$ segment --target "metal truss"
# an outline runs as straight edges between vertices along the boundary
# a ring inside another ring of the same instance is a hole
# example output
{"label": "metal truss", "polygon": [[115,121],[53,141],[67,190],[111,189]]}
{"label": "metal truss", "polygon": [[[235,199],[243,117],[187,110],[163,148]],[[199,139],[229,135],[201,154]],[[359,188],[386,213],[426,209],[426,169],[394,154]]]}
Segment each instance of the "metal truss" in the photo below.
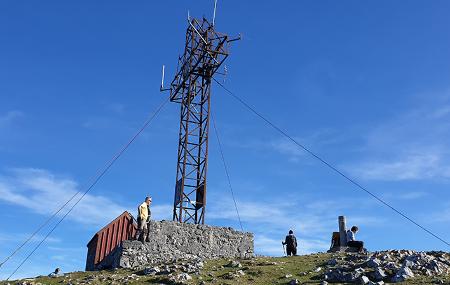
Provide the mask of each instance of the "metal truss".
{"label": "metal truss", "polygon": [[206,203],[208,154],[208,142],[210,121],[211,79],[228,55],[229,40],[227,35],[216,32],[213,25],[204,19],[190,19],[186,34],[186,40],[184,54],[179,58],[177,72],[170,86],[170,101],[181,104],[180,117],[179,142],[177,160],[177,171],[174,202],[173,217],[174,221],[199,224],[204,224]]}

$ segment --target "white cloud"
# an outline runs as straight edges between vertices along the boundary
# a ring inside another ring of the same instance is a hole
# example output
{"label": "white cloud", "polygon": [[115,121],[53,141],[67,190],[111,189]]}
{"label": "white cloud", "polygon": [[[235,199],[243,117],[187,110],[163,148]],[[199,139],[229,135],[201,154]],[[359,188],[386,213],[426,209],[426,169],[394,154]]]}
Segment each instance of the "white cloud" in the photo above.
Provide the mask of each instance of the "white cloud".
{"label": "white cloud", "polygon": [[[261,235],[257,234],[255,237],[255,253],[259,255],[278,256],[284,255],[284,249],[282,243],[284,236],[278,239],[271,238],[262,234]],[[304,254],[308,254],[318,252],[324,252],[330,248],[330,241],[326,240],[314,239],[309,239],[297,238],[298,246],[298,250],[297,254],[301,255]]]}
{"label": "white cloud", "polygon": [[[52,214],[71,197],[78,192],[80,188],[74,180],[66,177],[60,177],[53,174],[48,171],[40,169],[26,168],[12,170],[10,175],[6,176],[0,176],[0,200],[12,204],[21,206],[39,214],[48,215]],[[102,196],[87,194],[68,216],[68,219],[81,223],[99,226],[103,225],[122,213],[127,208],[112,201],[108,198]],[[67,211],[81,195],[81,192],[68,205],[60,214],[65,214]]]}
{"label": "white cloud", "polygon": [[59,246],[55,246],[51,245],[53,246],[47,246],[46,248],[51,251],[58,252],[67,252],[71,253],[71,254],[76,252],[77,253],[82,253],[84,254],[86,250],[84,249],[86,248],[74,247]]}
{"label": "white cloud", "polygon": [[440,96],[433,94],[434,100],[430,103],[421,103],[420,107],[409,110],[382,122],[377,126],[370,128],[366,135],[365,147],[361,150],[362,160],[345,165],[344,168],[353,174],[364,179],[373,180],[394,181],[417,180],[450,178],[450,150],[447,143],[450,136],[450,96]]}
{"label": "white cloud", "polygon": [[[172,216],[173,206],[169,204],[159,204],[157,205],[152,205],[151,208],[151,219],[154,220],[172,220]],[[132,214],[135,218],[137,215],[137,207],[134,209],[128,209],[128,212]]]}
{"label": "white cloud", "polygon": [[125,105],[120,103],[107,103],[106,105],[106,109],[116,114],[121,115],[125,112]]}
{"label": "white cloud", "polygon": [[9,111],[4,114],[0,115],[0,127],[5,127],[10,125],[15,121],[20,118],[24,116],[24,114],[22,111],[16,110],[12,110],[10,111]]}
{"label": "white cloud", "polygon": [[91,117],[84,122],[82,123],[82,127],[93,130],[104,129],[110,128],[110,127],[115,125],[116,123],[114,119],[103,117]]}
{"label": "white cloud", "polygon": [[[232,146],[249,149],[260,151],[269,151],[278,153],[287,158],[291,162],[299,162],[301,158],[308,155],[303,149],[285,137],[279,137],[277,134],[277,138],[264,140],[262,139],[255,140],[255,139],[246,140],[240,137],[239,141],[227,140],[226,143]],[[292,137],[299,143],[309,148],[313,148],[316,151],[324,147],[341,143],[347,139],[343,134],[330,129],[322,129],[312,133],[301,137],[297,136]]]}
{"label": "white cloud", "polygon": [[[434,212],[430,213],[429,213],[423,217],[424,222],[438,223],[442,228],[443,223],[448,223],[450,222],[450,203],[446,203],[440,208],[442,209],[437,210],[435,206],[435,208]],[[444,228],[448,226],[444,224]]]}
{"label": "white cloud", "polygon": [[[75,195],[74,199],[59,213],[59,217],[65,214],[69,209],[81,196],[83,192],[77,193],[79,191],[85,191],[85,189],[81,189],[75,180],[70,178],[56,175],[46,170],[30,168],[11,169],[8,175],[0,175],[0,201],[23,207],[40,214],[45,215],[51,215],[72,197]],[[86,194],[84,197],[66,218],[82,224],[97,226],[103,226],[125,211],[126,210],[136,217],[137,208],[121,205],[104,196],[90,194]],[[159,220],[172,220],[172,210],[173,206],[169,204],[159,204],[152,206],[152,219]],[[0,241],[5,237],[0,234]]]}
{"label": "white cloud", "polygon": [[431,153],[427,154],[418,154],[401,156],[397,159],[394,159],[390,161],[380,161],[366,162],[362,164],[357,168],[353,169],[353,173],[360,177],[365,179],[388,180],[393,181],[426,179],[439,177],[450,178],[450,169],[446,162],[443,161],[442,156],[436,153]]}
{"label": "white cloud", "polygon": [[[54,271],[55,267],[49,262],[30,262],[25,269],[21,268],[17,273],[12,276],[12,280],[14,280],[26,278],[30,278],[40,276],[43,274],[48,274]],[[16,268],[12,265],[5,264],[7,265],[2,266],[2,272],[0,272],[0,280],[4,280],[9,277],[10,273],[12,273]],[[15,282],[10,282],[10,284],[15,284]]]}
{"label": "white cloud", "polygon": [[[338,198],[331,200],[321,198],[304,196],[296,198],[288,197],[285,201],[270,199],[266,201],[262,200],[257,201],[237,200],[240,217],[244,224],[246,223],[266,229],[287,231],[288,229],[292,228],[312,236],[330,232],[336,228],[338,216],[352,208],[352,210],[359,209],[363,210],[375,206],[379,206],[374,201],[363,198]],[[221,219],[237,221],[237,214],[232,198],[222,197],[218,200],[211,197],[208,209],[207,219]],[[366,216],[360,219],[362,220],[366,219],[374,224],[376,220],[382,223],[384,219]]]}
{"label": "white cloud", "polygon": [[283,250],[281,242],[282,240],[281,238],[279,239],[270,238],[264,235],[256,235],[255,238],[255,253],[259,255],[280,256],[283,254]]}
{"label": "white cloud", "polygon": [[[366,209],[374,205],[366,202],[349,198],[329,200],[302,197],[300,201],[294,198],[283,201],[272,200],[266,201],[253,201],[237,200],[240,216],[245,230],[251,230],[255,236],[255,253],[266,255],[282,255],[281,241],[285,236],[289,229],[293,229],[299,241],[299,253],[303,254],[325,250],[329,248],[332,231],[337,231],[337,217],[348,210],[349,205],[354,205],[352,211],[360,207]],[[221,195],[221,199],[210,199],[207,216],[208,222],[223,220],[238,222],[237,214],[232,200]],[[368,215],[357,215],[352,213],[348,220],[349,224],[356,224],[363,228],[379,226],[385,224],[385,219]]]}
{"label": "white cloud", "polygon": [[[31,235],[31,233],[20,233],[10,234],[0,233],[0,242],[19,242],[27,240]],[[43,239],[45,238],[43,237],[45,236],[36,234],[37,235],[34,235],[30,242],[39,242]],[[54,237],[49,237],[45,240],[49,243],[60,243],[61,239]]]}
{"label": "white cloud", "polygon": [[292,162],[298,162],[300,157],[304,156],[305,152],[291,141],[287,139],[278,139],[280,140],[275,140],[269,143],[270,148],[284,155],[288,156],[289,160]]}
{"label": "white cloud", "polygon": [[445,117],[450,114],[450,105],[445,105],[443,106],[438,108],[431,113],[431,117],[437,119],[439,119]]}
{"label": "white cloud", "polygon": [[389,193],[383,194],[383,196],[385,199],[400,200],[412,200],[419,199],[425,197],[429,195],[430,194],[424,191],[407,191],[409,192],[401,193]]}
{"label": "white cloud", "polygon": [[[271,219],[279,220],[280,218],[284,218],[286,213],[281,209],[286,209],[291,203],[286,203],[254,202],[247,202],[237,201],[240,216],[243,221],[253,221],[258,219],[263,216],[270,217],[266,222]],[[222,198],[220,203],[214,202],[211,203],[211,210],[208,214],[208,217],[214,219],[233,219],[237,218],[237,214],[233,203],[230,198]],[[213,199],[210,200],[214,201]]]}

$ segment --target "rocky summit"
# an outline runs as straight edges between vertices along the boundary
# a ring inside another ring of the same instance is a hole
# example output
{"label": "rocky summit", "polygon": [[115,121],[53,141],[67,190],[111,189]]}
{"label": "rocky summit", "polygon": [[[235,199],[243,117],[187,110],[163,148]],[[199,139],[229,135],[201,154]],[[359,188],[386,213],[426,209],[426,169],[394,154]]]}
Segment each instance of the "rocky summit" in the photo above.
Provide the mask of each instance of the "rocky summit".
{"label": "rocky summit", "polygon": [[88,272],[73,272],[57,278],[41,277],[5,282],[0,282],[1,285],[47,285],[70,285],[81,284],[86,285],[109,284],[113,285],[126,284],[193,284],[197,285],[208,284],[319,284],[323,285],[332,284],[450,284],[450,254],[443,252],[419,252],[408,250],[390,250],[364,254],[350,253],[321,253],[290,257],[257,257],[245,259],[213,259],[191,258],[184,260],[176,260],[140,266],[136,268],[126,268]]}
{"label": "rocky summit", "polygon": [[389,251],[384,251],[367,254],[349,254],[330,259],[327,263],[327,269],[322,276],[325,282],[338,282],[368,284],[384,284],[388,282],[397,283],[418,277],[431,277],[448,276],[450,272],[450,254],[442,252],[418,252],[407,250],[393,250]]}

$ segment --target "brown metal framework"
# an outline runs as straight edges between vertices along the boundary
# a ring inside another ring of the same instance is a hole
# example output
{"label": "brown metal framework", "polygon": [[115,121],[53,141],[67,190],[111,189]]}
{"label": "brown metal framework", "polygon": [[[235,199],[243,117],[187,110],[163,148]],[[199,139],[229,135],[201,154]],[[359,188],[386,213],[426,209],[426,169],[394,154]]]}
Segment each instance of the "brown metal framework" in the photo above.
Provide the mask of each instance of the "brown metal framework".
{"label": "brown metal framework", "polygon": [[216,32],[213,25],[204,19],[190,19],[186,34],[186,41],[184,53],[179,59],[177,72],[170,86],[170,96],[171,102],[181,103],[179,141],[177,163],[177,171],[174,202],[173,221],[199,223],[204,224],[205,216],[207,180],[209,120],[210,104],[211,78],[227,57],[229,41],[227,35]]}

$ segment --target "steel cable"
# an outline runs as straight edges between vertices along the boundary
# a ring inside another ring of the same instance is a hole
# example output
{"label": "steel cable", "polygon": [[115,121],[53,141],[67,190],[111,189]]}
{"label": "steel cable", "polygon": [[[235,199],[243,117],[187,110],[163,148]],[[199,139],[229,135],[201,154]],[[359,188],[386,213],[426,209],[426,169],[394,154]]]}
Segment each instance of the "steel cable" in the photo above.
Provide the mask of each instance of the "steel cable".
{"label": "steel cable", "polygon": [[417,222],[404,213],[388,203],[373,193],[356,181],[344,173],[312,151],[308,148],[303,145],[296,140],[285,131],[276,125],[243,100],[217,80],[213,78],[215,82],[225,90],[229,94],[236,100],[278,132],[288,139],[296,145],[318,160],[329,168],[347,180],[361,190],[362,190],[392,210],[396,213],[416,226],[432,236],[445,244],[450,247],[450,243]]}
{"label": "steel cable", "polygon": [[224,157],[224,153],[222,147],[221,141],[219,135],[216,125],[214,117],[211,115],[213,122],[213,126],[218,143],[221,158],[224,168],[227,178],[229,187],[236,211],[241,230],[244,231],[241,220],[236,200],[235,199],[234,193],[228,169],[225,158]]}
{"label": "steel cable", "polygon": [[[59,225],[71,212],[86,195],[98,182],[121,156],[137,138],[148,126],[153,120],[160,112],[164,106],[169,100],[167,97],[159,106],[149,117],[144,123],[143,125],[131,138],[105,165],[97,174],[90,185],[83,194],[72,206],[65,214],[53,227],[47,234],[33,249],[22,261],[9,276],[6,280],[7,281],[10,279],[47,239]],[[64,205],[66,205],[71,201],[69,201]],[[30,237],[27,241],[31,240]],[[62,210],[62,207],[58,212]],[[53,217],[56,215],[54,213]],[[73,199],[74,197],[70,198]]]}

